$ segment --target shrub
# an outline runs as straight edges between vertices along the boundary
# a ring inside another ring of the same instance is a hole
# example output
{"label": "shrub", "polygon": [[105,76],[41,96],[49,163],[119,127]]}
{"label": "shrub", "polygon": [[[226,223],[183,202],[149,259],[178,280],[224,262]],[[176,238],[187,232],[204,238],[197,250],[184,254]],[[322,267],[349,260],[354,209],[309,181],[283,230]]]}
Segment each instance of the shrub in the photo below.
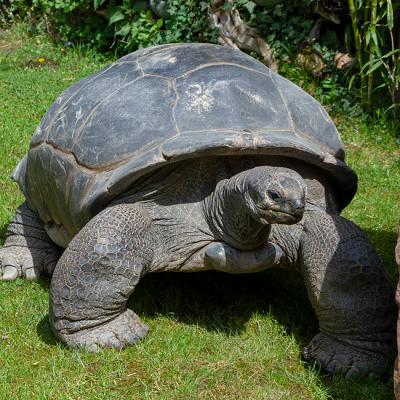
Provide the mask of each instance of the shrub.
{"label": "shrub", "polygon": [[[388,111],[392,111],[396,117],[396,109],[399,105],[400,99],[400,19],[399,15],[400,5],[398,0],[379,1],[375,0],[348,0],[352,22],[354,46],[359,67],[358,73],[353,76],[352,81],[358,79],[361,104],[367,109],[384,107]],[[377,91],[383,91],[384,96],[377,96]]]}
{"label": "shrub", "polygon": [[101,51],[112,51],[116,53],[131,51],[152,45],[174,42],[189,42],[193,41],[214,42],[218,39],[216,33],[209,27],[207,15],[208,2],[192,0],[168,0],[168,6],[169,18],[165,20],[159,17],[152,12],[147,1],[117,0],[8,0],[3,17],[11,21],[18,17],[27,19],[33,30],[46,31],[55,39],[65,42],[79,42],[89,44]]}

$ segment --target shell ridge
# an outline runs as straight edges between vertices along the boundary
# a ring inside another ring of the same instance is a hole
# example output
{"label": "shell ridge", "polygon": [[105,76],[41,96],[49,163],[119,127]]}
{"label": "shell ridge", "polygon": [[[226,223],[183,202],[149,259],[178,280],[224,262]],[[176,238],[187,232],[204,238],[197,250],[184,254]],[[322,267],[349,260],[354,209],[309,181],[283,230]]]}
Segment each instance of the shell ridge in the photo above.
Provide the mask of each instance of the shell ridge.
{"label": "shell ridge", "polygon": [[[212,128],[208,129],[199,129],[189,130],[187,129],[182,132],[183,134],[190,133],[214,132],[230,132],[235,133],[242,134],[247,131],[243,129],[227,128]],[[292,132],[292,129],[278,128],[273,128],[267,127],[269,128],[257,128],[251,129],[251,133],[258,134],[256,133],[273,132]]]}
{"label": "shell ridge", "polygon": [[135,61],[138,61],[143,58],[146,57],[157,55],[169,50],[180,47],[185,44],[179,43],[181,44],[175,44],[170,46],[164,47],[164,48],[157,51],[153,52],[150,54],[139,55]]}
{"label": "shell ridge", "polygon": [[60,153],[69,158],[74,160],[74,164],[85,170],[86,173],[91,174],[102,172],[106,172],[126,163],[127,159],[128,159],[133,155],[128,153],[128,156],[122,160],[116,162],[101,166],[101,165],[95,168],[87,165],[79,161],[76,157],[73,151],[71,151],[58,147],[52,142],[43,142],[39,145],[34,145],[36,146],[31,149],[35,149],[41,146],[46,146],[51,147],[52,151]]}
{"label": "shell ridge", "polygon": [[293,132],[295,132],[295,128],[296,128],[290,111],[286,100],[283,94],[274,78],[274,75],[271,70],[269,70],[269,74],[272,82],[277,91],[280,96],[283,103],[288,114],[291,125]]}
{"label": "shell ridge", "polygon": [[131,158],[139,153],[147,152],[152,150],[155,148],[162,146],[165,142],[178,136],[181,133],[174,132],[173,136],[168,136],[168,138],[161,142],[153,141],[142,147],[136,151],[128,154],[123,158],[119,161],[112,163],[100,165],[95,167],[91,167],[79,161],[76,157],[73,151],[69,151],[62,148],[58,147],[52,142],[47,142],[43,141],[40,145],[36,144],[30,149],[35,149],[41,146],[47,146],[52,148],[56,152],[61,153],[68,157],[72,157],[76,165],[85,170],[86,173],[92,174],[104,172],[108,172],[129,162]]}
{"label": "shell ridge", "polygon": [[139,61],[140,60],[135,60],[136,65],[139,69],[143,77],[145,74],[145,73],[142,66]]}
{"label": "shell ridge", "polygon": [[255,69],[245,66],[240,65],[235,63],[228,62],[222,61],[224,62],[219,62],[207,63],[200,65],[192,69],[187,71],[176,77],[174,78],[176,79],[180,79],[197,71],[206,68],[217,66],[224,66],[226,65],[236,67],[241,69],[245,69],[249,71],[254,72],[261,75],[268,76],[267,74],[259,71]]}
{"label": "shell ridge", "polygon": [[169,81],[170,81],[173,79],[165,76],[164,76],[156,74],[149,73],[145,73],[144,72],[143,77],[152,77],[162,79]]}
{"label": "shell ridge", "polygon": [[178,104],[180,98],[176,85],[176,79],[173,79],[170,81],[172,85],[172,90],[173,90],[176,97],[175,98],[175,102],[172,108],[172,116],[177,133],[176,135],[179,135],[181,132],[180,127],[179,129],[178,123],[176,117],[176,108]]}
{"label": "shell ridge", "polygon": [[71,210],[71,190],[73,179],[73,178],[75,175],[75,166],[73,166],[69,172],[67,178],[65,188],[65,203],[67,207],[67,209]]}

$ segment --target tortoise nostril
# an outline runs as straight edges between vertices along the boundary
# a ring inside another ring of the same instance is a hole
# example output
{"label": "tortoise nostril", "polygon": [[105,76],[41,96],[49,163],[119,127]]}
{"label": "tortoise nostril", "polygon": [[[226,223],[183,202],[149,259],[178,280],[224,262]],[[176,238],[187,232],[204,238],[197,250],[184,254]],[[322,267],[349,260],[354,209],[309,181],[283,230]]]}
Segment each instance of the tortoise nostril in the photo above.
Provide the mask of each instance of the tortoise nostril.
{"label": "tortoise nostril", "polygon": [[303,200],[299,199],[298,199],[294,201],[295,206],[298,208],[302,208],[304,207],[304,203]]}
{"label": "tortoise nostril", "polygon": [[293,208],[297,211],[303,211],[304,209],[304,201],[301,199],[297,199],[292,202],[293,206]]}

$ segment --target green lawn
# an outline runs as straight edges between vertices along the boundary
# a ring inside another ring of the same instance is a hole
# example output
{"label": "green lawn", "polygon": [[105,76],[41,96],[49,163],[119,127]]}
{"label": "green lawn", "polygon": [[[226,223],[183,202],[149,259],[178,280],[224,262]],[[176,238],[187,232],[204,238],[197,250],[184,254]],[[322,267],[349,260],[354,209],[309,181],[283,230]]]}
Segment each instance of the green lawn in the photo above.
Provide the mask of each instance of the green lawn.
{"label": "green lawn", "polygon": [[[353,381],[323,376],[300,361],[300,349],[316,334],[317,324],[303,289],[292,276],[289,280],[286,273],[269,272],[250,276],[234,276],[215,273],[181,274],[163,274],[146,276],[140,283],[130,304],[151,329],[147,338],[137,346],[121,352],[105,350],[95,354],[69,350],[54,339],[48,326],[48,281],[29,282],[21,280],[11,283],[0,283],[0,399],[231,399],[341,399],[392,399],[392,382],[383,384],[370,379]],[[52,46],[42,37],[28,38],[20,27],[10,32],[0,32],[0,237],[3,242],[6,225],[23,199],[16,185],[7,177],[26,151],[32,134],[41,117],[62,90],[77,80],[109,62],[89,52]],[[346,146],[348,161],[360,176],[359,193],[344,214],[363,228],[374,243],[394,279],[395,267],[393,254],[396,226],[399,216],[400,148],[387,133],[384,125],[368,126],[361,118],[351,119],[337,115],[336,120]]]}

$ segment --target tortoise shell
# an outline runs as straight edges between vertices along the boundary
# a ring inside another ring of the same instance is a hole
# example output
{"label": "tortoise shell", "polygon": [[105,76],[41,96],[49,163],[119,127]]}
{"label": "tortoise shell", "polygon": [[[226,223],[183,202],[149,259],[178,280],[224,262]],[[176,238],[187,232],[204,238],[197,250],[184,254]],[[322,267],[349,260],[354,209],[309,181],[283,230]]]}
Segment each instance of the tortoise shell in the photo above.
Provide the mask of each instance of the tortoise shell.
{"label": "tortoise shell", "polygon": [[32,139],[27,156],[21,161],[13,176],[19,183],[30,206],[38,212],[43,221],[61,225],[73,235],[94,215],[106,206],[114,198],[128,189],[136,179],[157,168],[185,159],[216,155],[243,155],[256,154],[285,156],[302,160],[321,168],[334,180],[341,208],[348,204],[356,192],[357,177],[344,161],[344,150],[335,126],[321,105],[296,85],[274,73],[261,63],[238,50],[211,44],[191,44],[162,45],[140,50],[123,57],[104,69],[76,83],[61,94],[44,116]]}

